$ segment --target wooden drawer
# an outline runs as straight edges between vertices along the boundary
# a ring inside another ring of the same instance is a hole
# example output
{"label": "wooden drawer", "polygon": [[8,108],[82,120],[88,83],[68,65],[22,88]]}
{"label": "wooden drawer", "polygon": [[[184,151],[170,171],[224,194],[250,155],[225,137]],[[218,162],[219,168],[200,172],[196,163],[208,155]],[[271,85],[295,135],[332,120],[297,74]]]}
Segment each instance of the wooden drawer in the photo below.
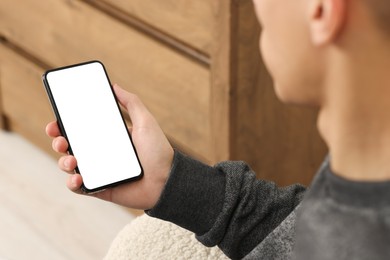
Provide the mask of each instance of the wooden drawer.
{"label": "wooden drawer", "polygon": [[1,59],[0,66],[0,83],[3,103],[2,104],[3,112],[8,120],[9,127],[25,136],[31,141],[52,155],[57,156],[51,149],[51,141],[45,134],[45,127],[47,123],[53,119],[53,114],[39,76],[44,71],[34,64],[28,61],[2,45],[0,45],[0,55]]}
{"label": "wooden drawer", "polygon": [[51,66],[59,66],[94,59],[99,59],[105,64],[113,81],[139,95],[157,118],[164,130],[174,143],[187,148],[189,152],[207,157],[210,156],[209,99],[210,92],[209,70],[203,66],[185,57],[129,27],[116,21],[103,13],[80,1],[45,1],[25,0],[21,2],[16,2],[12,0],[1,0],[0,5],[0,31],[10,41],[17,42],[19,46]]}
{"label": "wooden drawer", "polygon": [[[0,115],[3,107],[15,130],[22,132],[30,139],[37,138],[37,143],[47,143],[46,137],[33,137],[39,133],[44,135],[42,127],[54,117],[49,113],[42,118],[38,116],[44,112],[31,109],[30,118],[25,118],[29,108],[16,106],[16,100],[24,100],[22,105],[33,106],[34,102],[28,99],[36,94],[32,86],[36,83],[43,92],[40,80],[41,74],[45,69],[98,58],[105,64],[112,81],[139,95],[153,113],[172,142],[182,150],[208,163],[214,163],[224,160],[242,160],[248,162],[260,178],[271,179],[282,185],[299,182],[308,184],[327,150],[316,132],[316,112],[283,106],[276,98],[270,78],[258,53],[258,42],[260,31],[251,0],[196,1],[178,0],[55,0],[44,1],[26,0],[21,1],[0,0],[0,39],[4,39],[1,58],[1,86],[3,106],[0,99]],[[24,75],[20,78],[10,78],[16,74]],[[42,103],[49,106],[46,96]]]}
{"label": "wooden drawer", "polygon": [[[198,0],[194,1],[184,0],[130,0],[107,0],[105,1],[132,16],[155,28],[196,48],[210,55],[212,39],[212,31],[209,26],[213,24],[213,9],[212,7],[213,1],[205,0]],[[105,2],[89,0],[90,3]]]}

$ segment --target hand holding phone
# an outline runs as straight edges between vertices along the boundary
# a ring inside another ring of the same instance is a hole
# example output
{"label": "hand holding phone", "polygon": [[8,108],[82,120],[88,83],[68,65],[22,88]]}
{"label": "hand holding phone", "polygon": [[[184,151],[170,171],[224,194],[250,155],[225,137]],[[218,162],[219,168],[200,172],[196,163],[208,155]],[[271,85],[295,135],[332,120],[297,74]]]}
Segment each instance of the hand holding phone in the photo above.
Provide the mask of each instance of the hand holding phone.
{"label": "hand holding phone", "polygon": [[[114,84],[113,88],[116,96],[120,104],[128,110],[132,123],[132,129],[131,133],[133,142],[143,166],[144,173],[144,177],[137,181],[131,182],[106,189],[98,193],[93,193],[90,195],[101,199],[106,200],[123,206],[143,210],[152,208],[157,202],[166,183],[172,164],[174,153],[172,148],[157,122],[137,96],[126,91]],[[76,193],[80,193],[80,188],[83,182],[81,175],[73,173],[77,163],[75,158],[71,155],[63,155],[59,160],[58,164],[63,171],[68,173],[67,186],[70,190]],[[61,134],[57,122],[53,121],[47,125],[46,129],[47,135],[53,138],[53,148],[55,151],[63,154],[67,154],[68,144]],[[65,161],[71,162],[65,165]]]}
{"label": "hand holding phone", "polygon": [[103,64],[97,61],[93,61],[85,63],[78,64],[47,71],[42,77],[57,120],[61,133],[67,140],[69,145],[68,152],[76,157],[78,165],[75,170],[82,175],[83,179],[82,189],[86,192],[94,192],[123,183],[139,179],[143,173],[138,157],[115,97],[109,80]]}

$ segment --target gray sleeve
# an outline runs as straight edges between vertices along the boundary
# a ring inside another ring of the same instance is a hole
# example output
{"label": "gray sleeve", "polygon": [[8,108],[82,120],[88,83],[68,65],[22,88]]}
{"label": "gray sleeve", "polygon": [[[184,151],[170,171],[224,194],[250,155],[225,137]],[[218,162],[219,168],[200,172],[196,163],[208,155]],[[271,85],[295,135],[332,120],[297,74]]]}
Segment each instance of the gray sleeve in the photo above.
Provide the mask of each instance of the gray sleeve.
{"label": "gray sleeve", "polygon": [[151,216],[172,222],[195,233],[198,240],[208,247],[218,245],[226,255],[234,259],[242,258],[254,248],[288,216],[301,201],[305,188],[299,185],[294,185],[284,188],[278,188],[274,183],[256,179],[254,172],[244,162],[225,162],[212,167],[208,166],[190,158],[176,151],[172,171],[158,203],[153,209],[145,212]]}

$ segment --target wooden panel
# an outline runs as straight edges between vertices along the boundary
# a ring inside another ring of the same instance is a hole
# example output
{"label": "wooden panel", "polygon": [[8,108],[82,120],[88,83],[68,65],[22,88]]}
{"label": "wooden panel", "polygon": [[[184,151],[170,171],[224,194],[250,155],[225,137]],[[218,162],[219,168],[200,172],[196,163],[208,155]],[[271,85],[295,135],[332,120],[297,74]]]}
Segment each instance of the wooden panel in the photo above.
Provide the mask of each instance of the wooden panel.
{"label": "wooden panel", "polygon": [[232,119],[231,111],[234,100],[234,96],[232,92],[232,81],[231,77],[232,71],[232,57],[233,43],[231,40],[231,20],[234,19],[232,13],[232,6],[230,1],[213,1],[213,13],[215,13],[215,22],[212,28],[213,34],[213,54],[211,68],[211,108],[210,112],[211,120],[212,144],[214,152],[214,156],[211,163],[216,163],[222,160],[226,160],[231,158],[232,140],[231,126]]}
{"label": "wooden panel", "polygon": [[193,154],[202,155],[206,158],[211,157],[212,153],[210,146],[209,93],[210,89],[209,76],[209,70],[171,50],[104,14],[79,1],[58,0],[44,1],[26,0],[22,1],[2,0],[0,4],[0,31],[8,40],[18,44],[24,49],[52,66],[59,66],[92,59],[98,59],[105,63],[112,80],[140,96],[157,118],[164,130],[173,141],[185,147]]}
{"label": "wooden panel", "polygon": [[213,23],[212,1],[206,0],[198,0],[194,1],[182,0],[130,0],[107,0],[105,1],[124,10],[128,13],[134,16],[156,28],[185,42],[206,53],[210,54],[210,50],[212,41],[212,30],[209,30]]}
{"label": "wooden panel", "polygon": [[[1,80],[0,83],[0,129],[4,129],[5,128],[4,121],[3,103],[2,93],[1,86]],[[1,79],[1,75],[0,73],[0,77]],[[0,72],[1,74],[1,70]]]}
{"label": "wooden panel", "polygon": [[40,79],[43,72],[43,70],[35,65],[27,61],[2,45],[0,45],[0,78],[1,90],[3,98],[3,106],[4,112],[7,116],[10,129],[21,134],[47,152],[58,157],[51,149],[51,140],[45,134],[45,127],[48,122],[53,120],[53,114]]}
{"label": "wooden panel", "polygon": [[238,39],[235,49],[237,54],[232,62],[238,66],[232,72],[234,77],[233,86],[236,103],[231,116],[237,120],[232,124],[236,127],[232,130],[234,148],[232,152],[232,159],[246,160],[257,172],[258,177],[273,180],[282,186],[297,182],[309,184],[326,153],[326,148],[319,135],[316,128],[316,111],[288,106],[280,103],[274,92],[273,83],[260,59],[258,43],[260,29],[253,10],[252,0],[237,1],[236,11],[241,19],[236,21],[237,24],[231,27],[236,28],[234,39]]}

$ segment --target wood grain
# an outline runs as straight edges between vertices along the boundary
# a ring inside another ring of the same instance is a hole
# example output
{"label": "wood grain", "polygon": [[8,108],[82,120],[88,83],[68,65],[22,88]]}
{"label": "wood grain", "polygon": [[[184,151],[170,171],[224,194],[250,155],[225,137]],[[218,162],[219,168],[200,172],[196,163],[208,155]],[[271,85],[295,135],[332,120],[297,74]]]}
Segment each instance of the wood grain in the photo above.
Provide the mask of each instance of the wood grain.
{"label": "wood grain", "polygon": [[81,2],[64,0],[44,2],[37,2],[33,0],[25,0],[21,2],[17,2],[10,0],[2,0],[0,4],[0,34],[4,35],[8,40],[18,44],[25,50],[46,63],[55,66],[65,65],[93,59],[99,59],[105,64],[113,81],[118,83],[130,91],[134,92],[140,96],[158,120],[167,134],[174,142],[187,147],[193,155],[206,158],[211,157],[210,140],[209,108],[210,74],[208,69],[167,48],[142,34]]}
{"label": "wood grain", "polygon": [[210,67],[210,57],[208,53],[193,46],[190,42],[186,42],[181,39],[176,37],[171,34],[156,27],[152,24],[146,22],[114,5],[109,2],[104,1],[86,0],[80,0],[86,3],[104,13],[110,16],[119,22],[127,25],[134,29],[159,42],[167,47],[192,60],[199,63],[199,64],[208,68]]}
{"label": "wood grain", "polygon": [[20,56],[16,54],[2,45],[0,45],[0,56],[3,58],[0,62],[0,76],[1,90],[3,97],[3,111],[9,120],[8,122],[10,130],[20,133],[27,138],[33,143],[55,157],[59,156],[51,150],[51,140],[45,135],[45,128],[46,124],[54,119],[54,117],[40,77],[44,73],[42,69],[33,64],[28,62]]}
{"label": "wood grain", "polygon": [[212,140],[213,153],[212,162],[216,163],[222,160],[227,160],[231,158],[232,150],[236,147],[232,147],[232,124],[232,116],[231,112],[233,108],[234,100],[234,96],[232,92],[232,66],[234,66],[233,55],[233,47],[234,43],[232,40],[232,19],[237,19],[232,14],[232,6],[230,1],[213,1],[213,12],[215,15],[215,20],[213,28],[213,42],[211,72],[211,94],[210,99],[211,107],[210,111]]}
{"label": "wood grain", "polygon": [[[4,122],[4,118],[3,103],[2,90],[1,83],[1,79],[0,81],[0,129],[4,129],[5,127]],[[1,70],[0,72],[0,80],[1,78]]]}
{"label": "wood grain", "polygon": [[126,0],[104,0],[107,2],[118,7],[131,15],[137,17],[145,23],[157,28],[173,37],[181,40],[210,55],[211,46],[213,37],[210,28],[214,21],[213,13],[211,6],[214,1],[202,0],[191,1],[185,0],[134,0],[130,1]]}

